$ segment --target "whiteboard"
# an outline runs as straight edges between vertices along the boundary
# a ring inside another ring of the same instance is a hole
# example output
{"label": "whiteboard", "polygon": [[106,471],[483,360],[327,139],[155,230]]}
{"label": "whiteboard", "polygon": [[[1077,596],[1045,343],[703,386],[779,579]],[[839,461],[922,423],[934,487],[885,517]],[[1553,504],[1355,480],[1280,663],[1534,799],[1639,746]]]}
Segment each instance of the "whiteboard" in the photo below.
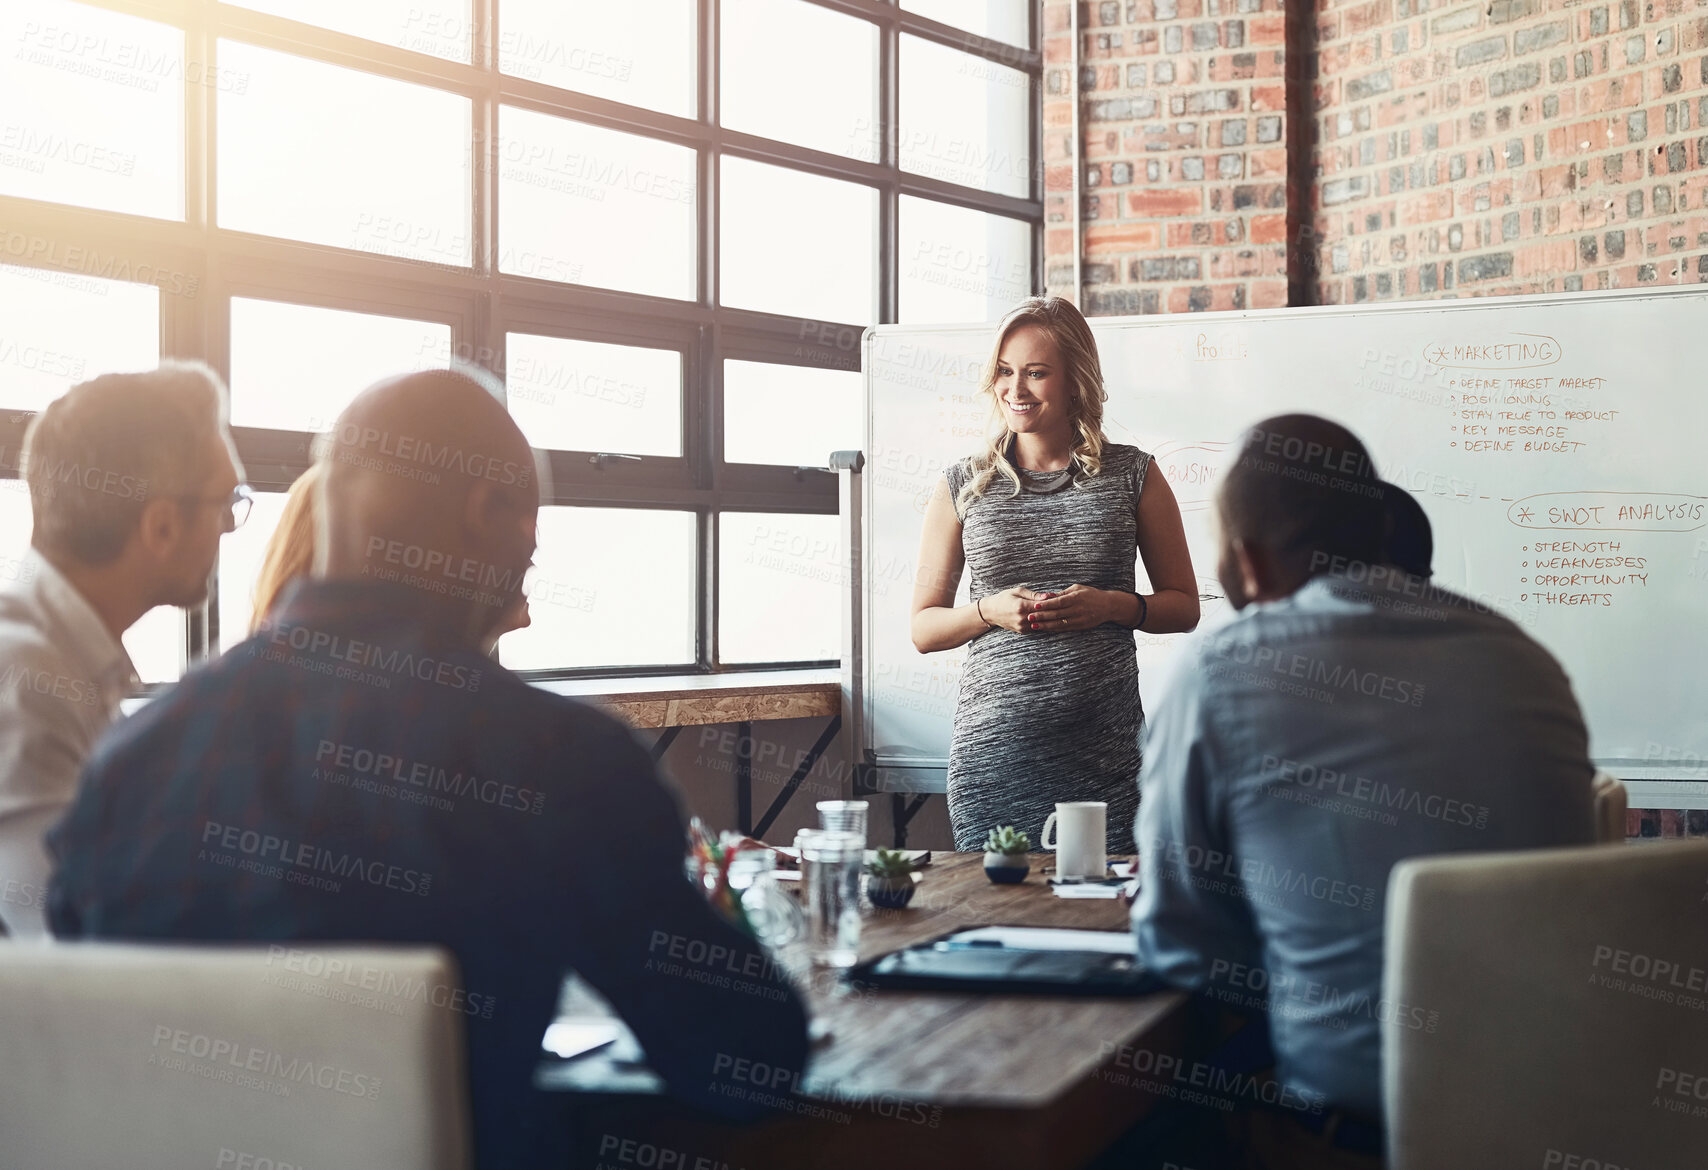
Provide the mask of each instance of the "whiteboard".
{"label": "whiteboard", "polygon": [[[1152,453],[1179,500],[1201,593],[1220,595],[1210,505],[1215,479],[1244,428],[1265,417],[1298,410],[1346,424],[1366,443],[1382,476],[1413,492],[1435,529],[1435,581],[1511,617],[1562,661],[1583,709],[1596,762],[1619,775],[1708,776],[1708,414],[1708,291],[1685,289],[1092,320],[1109,395],[1104,422],[1108,438]],[[864,614],[865,745],[890,787],[942,788],[907,777],[945,768],[964,649],[921,656],[909,641],[909,612],[924,509],[945,466],[980,449],[993,420],[979,385],[995,330],[980,326],[876,326],[865,335]],[[1147,710],[1183,637],[1137,635],[1137,654]],[[1227,603],[1205,601],[1204,625],[1227,618]]]}

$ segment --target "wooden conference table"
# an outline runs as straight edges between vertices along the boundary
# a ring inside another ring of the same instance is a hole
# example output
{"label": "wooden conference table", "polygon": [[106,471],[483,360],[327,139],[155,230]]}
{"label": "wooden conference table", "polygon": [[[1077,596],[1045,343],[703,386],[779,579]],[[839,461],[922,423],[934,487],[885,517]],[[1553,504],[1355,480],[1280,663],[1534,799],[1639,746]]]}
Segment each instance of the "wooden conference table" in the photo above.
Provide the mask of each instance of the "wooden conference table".
{"label": "wooden conference table", "polygon": [[[542,1068],[540,1085],[572,1093],[578,1146],[574,1165],[726,1166],[742,1170],[898,1166],[989,1165],[1069,1168],[1083,1165],[1158,1103],[1145,1072],[1178,1059],[1197,1046],[1184,994],[1169,992],[1138,998],[1116,999],[861,991],[851,993],[826,976],[808,991],[811,1012],[831,1033],[816,1047],[800,1094],[788,1097],[781,1114],[748,1127],[716,1122],[651,1092],[595,1055]],[[869,913],[862,933],[862,960],[966,926],[990,924],[1113,930],[1127,927],[1122,901],[1055,898],[1036,867],[1022,885],[992,885],[982,871],[982,854],[937,853],[907,909]]]}

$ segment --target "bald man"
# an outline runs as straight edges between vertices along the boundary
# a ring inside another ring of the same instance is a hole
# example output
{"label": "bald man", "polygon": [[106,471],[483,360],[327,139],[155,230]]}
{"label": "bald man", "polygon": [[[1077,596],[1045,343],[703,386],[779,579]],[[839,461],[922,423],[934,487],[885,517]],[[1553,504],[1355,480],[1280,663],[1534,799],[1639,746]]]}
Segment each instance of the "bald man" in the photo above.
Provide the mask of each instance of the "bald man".
{"label": "bald man", "polygon": [[1311,415],[1267,419],[1248,432],[1217,493],[1221,582],[1238,616],[1188,643],[1148,725],[1137,832],[1143,882],[1133,916],[1141,957],[1159,976],[1235,1008],[1266,1013],[1275,1066],[1273,1079],[1222,1076],[1244,1151],[1202,1162],[1252,1168],[1379,1167],[1383,1156],[1379,1035],[1384,1023],[1435,1030],[1429,1005],[1395,1005],[1382,1000],[1383,914],[1389,872],[1399,860],[1424,854],[1562,846],[1592,841],[1592,773],[1586,731],[1567,679],[1554,659],[1510,621],[1389,564],[1384,488],[1362,443],[1343,427]]}
{"label": "bald man", "polygon": [[[49,839],[61,865],[49,889],[49,916],[56,935],[142,940],[375,941],[445,945],[459,959],[464,986],[445,1003],[466,1018],[477,1164],[485,1170],[568,1165],[565,1131],[532,1081],[564,974],[572,969],[610,1000],[638,1036],[651,1064],[680,1096],[727,1113],[753,1086],[731,1082],[732,1071],[763,1067],[791,1079],[805,1064],[807,1021],[792,987],[751,938],[727,924],[683,877],[684,827],[677,800],[626,728],[592,708],[529,686],[480,652],[518,593],[532,555],[540,492],[532,453],[483,374],[439,371],[386,380],[361,394],[339,419],[328,445],[319,574],[290,588],[258,635],[186,678],[97,746],[71,814]],[[208,1086],[210,1110],[224,1086]]]}

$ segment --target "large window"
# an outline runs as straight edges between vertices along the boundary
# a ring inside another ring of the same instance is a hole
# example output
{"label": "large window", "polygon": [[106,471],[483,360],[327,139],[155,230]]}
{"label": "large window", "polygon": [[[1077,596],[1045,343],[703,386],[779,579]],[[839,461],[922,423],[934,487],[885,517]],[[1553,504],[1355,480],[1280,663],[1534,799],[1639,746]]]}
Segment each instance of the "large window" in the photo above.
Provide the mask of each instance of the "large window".
{"label": "large window", "polygon": [[[0,86],[0,432],[0,447],[15,453],[30,415],[77,380],[174,356],[206,360],[231,383],[231,421],[257,502],[247,527],[225,540],[210,603],[196,612],[156,611],[128,638],[145,676],[158,680],[246,635],[254,574],[289,487],[311,461],[315,437],[375,378],[462,361],[489,368],[551,474],[528,591],[532,624],[501,639],[498,654],[512,668],[563,674],[655,673],[821,664],[836,658],[840,575],[832,451],[861,445],[860,331],[875,322],[991,320],[1040,286],[1039,19],[1033,0],[652,0],[645,4],[544,0],[35,0],[0,12],[9,59]],[[27,499],[16,478],[0,481],[0,554],[28,539]]]}

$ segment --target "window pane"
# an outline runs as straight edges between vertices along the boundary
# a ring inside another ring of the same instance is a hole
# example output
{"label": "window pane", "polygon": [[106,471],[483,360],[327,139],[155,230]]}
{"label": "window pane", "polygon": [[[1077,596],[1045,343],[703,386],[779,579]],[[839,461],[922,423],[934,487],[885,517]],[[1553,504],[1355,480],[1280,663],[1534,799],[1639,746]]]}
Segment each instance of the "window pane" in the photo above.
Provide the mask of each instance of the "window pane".
{"label": "window pane", "polygon": [[471,106],[468,99],[442,91],[362,73],[232,41],[219,41],[220,64],[248,81],[244,92],[219,93],[217,114],[218,224],[224,228],[461,266],[470,264],[470,174]]}
{"label": "window pane", "polygon": [[74,384],[104,372],[152,369],[160,358],[160,287],[88,277],[51,270],[0,265],[0,408],[38,411]]}
{"label": "window pane", "polygon": [[507,335],[507,393],[510,410],[532,446],[547,449],[591,451],[681,457],[682,358],[676,351],[511,333]]}
{"label": "window pane", "polygon": [[1030,45],[1030,33],[1028,15],[1031,0],[900,0],[902,8],[936,21],[990,38],[1021,46]]}
{"label": "window pane", "polygon": [[840,610],[845,572],[839,541],[839,517],[832,515],[725,513],[720,514],[719,583],[719,657],[723,663],[742,663],[839,659]]}
{"label": "window pane", "polygon": [[693,299],[695,280],[696,155],[693,149],[505,106],[499,116],[499,269],[506,273],[680,299]]}
{"label": "window pane", "polygon": [[898,159],[903,170],[940,180],[1026,198],[1031,192],[1031,160],[1029,154],[1029,77],[1027,73],[905,34],[900,48],[901,126]]}
{"label": "window pane", "polygon": [[696,5],[694,0],[649,0],[645,3],[567,3],[563,0],[501,0],[499,62],[504,73],[629,104],[687,117],[696,114]]}
{"label": "window pane", "polygon": [[233,298],[231,304],[231,421],[233,425],[304,431],[326,431],[355,394],[383,377],[449,364],[452,332],[449,325],[263,300]]}
{"label": "window pane", "polygon": [[[875,250],[877,198],[872,188],[731,157],[721,159],[722,177],[720,298],[722,305],[816,319],[863,324],[876,318]],[[812,246],[779,246],[784,241],[810,241]]]}
{"label": "window pane", "polygon": [[692,513],[656,510],[565,507],[540,508],[535,566],[528,579],[531,625],[500,639],[500,661],[511,670],[581,667],[688,664],[694,662],[695,582],[695,519]]}
{"label": "window pane", "polygon": [[[143,683],[175,681],[184,671],[185,612],[177,607],[163,606],[149,611],[120,638]],[[0,533],[0,580],[16,580],[21,559],[28,551],[33,524],[27,487],[21,479],[0,479]]]}
{"label": "window pane", "polygon": [[[722,15],[720,117],[725,127],[872,162],[879,161],[876,106],[877,32],[874,24],[799,0],[723,0]],[[833,51],[814,51],[814,47],[835,47]]]}
{"label": "window pane", "polygon": [[899,267],[899,320],[904,323],[984,322],[996,320],[1031,292],[1031,226],[1022,221],[904,195],[900,198]]}
{"label": "window pane", "polygon": [[144,683],[161,683],[176,681],[185,671],[186,612],[175,606],[159,606],[147,613],[125,632],[121,640],[131,658],[139,679]]}
{"label": "window pane", "polygon": [[287,497],[284,492],[256,492],[251,513],[244,526],[222,537],[218,563],[220,651],[225,651],[247,639],[253,615],[253,591],[266,548],[279,522]]}
{"label": "window pane", "polygon": [[185,81],[224,88],[236,83],[231,73],[209,75],[202,62],[185,62],[183,32],[171,26],[61,0],[0,5],[0,40],[7,58],[0,77],[0,194],[171,219],[184,218],[183,106]]}
{"label": "window pane", "polygon": [[862,376],[856,372],[733,360],[724,362],[724,456],[725,462],[827,467],[830,452],[862,448],[860,411]]}
{"label": "window pane", "polygon": [[360,0],[359,4],[346,0],[225,0],[237,6],[276,15],[417,52],[465,63],[470,62],[473,31],[468,0]]}

